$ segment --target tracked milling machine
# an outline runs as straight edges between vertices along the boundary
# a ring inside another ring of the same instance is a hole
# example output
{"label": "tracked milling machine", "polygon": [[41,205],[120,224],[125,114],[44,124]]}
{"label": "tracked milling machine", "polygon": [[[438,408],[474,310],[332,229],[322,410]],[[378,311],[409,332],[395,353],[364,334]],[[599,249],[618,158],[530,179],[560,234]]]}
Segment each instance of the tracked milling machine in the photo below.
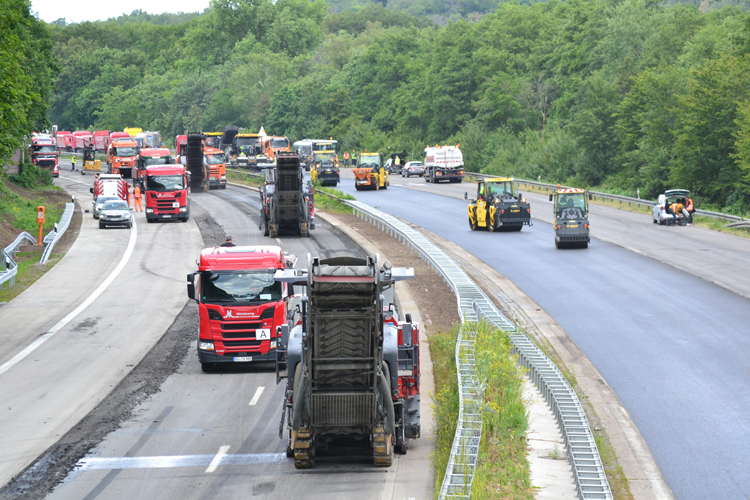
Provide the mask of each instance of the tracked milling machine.
{"label": "tracked milling machine", "polygon": [[295,153],[279,151],[276,158],[275,173],[275,185],[274,194],[270,199],[268,228],[269,235],[274,238],[278,237],[279,231],[284,230],[297,233],[303,237],[308,237],[310,229],[314,229],[311,219],[308,193],[304,183],[304,176],[300,166],[299,156]]}
{"label": "tracked milling machine", "polygon": [[374,466],[391,466],[394,452],[406,453],[409,439],[420,437],[419,390],[419,329],[407,314],[405,323],[398,321],[393,301],[394,282],[415,277],[413,269],[394,268],[387,262],[380,264],[379,257],[365,259],[342,257],[323,260],[308,257],[308,270],[292,269],[276,271],[275,279],[289,284],[307,287],[307,296],[299,296],[299,320],[290,332],[286,324],[280,327],[281,340],[277,353],[277,382],[287,377],[287,388],[280,427],[280,438],[283,434],[285,419],[288,415],[289,441],[286,454],[294,459],[296,468],[309,468],[314,465],[316,454],[331,443],[344,437],[348,443],[358,443],[371,446]]}
{"label": "tracked milling machine", "polygon": [[205,137],[203,133],[190,132],[187,136],[187,153],[186,166],[190,176],[191,189],[194,191],[201,191],[206,190],[208,177],[205,168],[203,157],[203,141]]}

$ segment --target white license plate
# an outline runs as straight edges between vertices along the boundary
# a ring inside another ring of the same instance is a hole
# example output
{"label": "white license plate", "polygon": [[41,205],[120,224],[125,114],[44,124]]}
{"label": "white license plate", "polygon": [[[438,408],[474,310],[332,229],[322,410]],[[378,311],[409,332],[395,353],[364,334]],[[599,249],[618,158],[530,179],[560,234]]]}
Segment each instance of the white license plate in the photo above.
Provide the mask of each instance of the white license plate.
{"label": "white license plate", "polygon": [[252,357],[233,357],[233,361],[236,362],[250,362],[252,361]]}
{"label": "white license plate", "polygon": [[[256,329],[256,340],[269,340],[270,338],[270,329]],[[264,297],[261,294],[261,300],[264,300]],[[270,296],[265,300],[271,300]]]}
{"label": "white license plate", "polygon": [[171,215],[162,215],[163,218],[171,218]]}

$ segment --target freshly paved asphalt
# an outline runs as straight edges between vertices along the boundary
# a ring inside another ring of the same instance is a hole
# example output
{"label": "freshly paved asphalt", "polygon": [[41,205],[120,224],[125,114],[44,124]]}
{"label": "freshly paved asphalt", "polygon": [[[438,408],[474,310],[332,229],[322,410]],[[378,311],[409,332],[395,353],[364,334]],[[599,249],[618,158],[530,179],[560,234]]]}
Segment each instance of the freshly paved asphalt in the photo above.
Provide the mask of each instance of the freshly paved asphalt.
{"label": "freshly paved asphalt", "polygon": [[[557,320],[610,384],[636,422],[676,499],[733,499],[750,497],[750,393],[750,301],[723,287],[659,261],[594,238],[588,250],[555,250],[551,225],[537,220],[534,226],[515,233],[472,232],[469,228],[465,201],[456,199],[457,191],[472,190],[461,185],[426,185],[422,180],[393,177],[389,190],[355,192],[352,180],[344,178],[338,189],[356,196],[361,201],[424,228],[450,240],[504,274]],[[742,241],[730,252],[733,259],[749,260]],[[532,200],[532,213],[551,212],[550,204]],[[732,262],[713,262],[716,273],[732,273]],[[647,230],[694,229],[652,226],[647,216],[642,216]],[[609,224],[605,217],[591,218],[595,228]],[[719,281],[733,276],[718,276]],[[434,194],[445,191],[449,196]],[[654,251],[669,251],[658,247]]]}

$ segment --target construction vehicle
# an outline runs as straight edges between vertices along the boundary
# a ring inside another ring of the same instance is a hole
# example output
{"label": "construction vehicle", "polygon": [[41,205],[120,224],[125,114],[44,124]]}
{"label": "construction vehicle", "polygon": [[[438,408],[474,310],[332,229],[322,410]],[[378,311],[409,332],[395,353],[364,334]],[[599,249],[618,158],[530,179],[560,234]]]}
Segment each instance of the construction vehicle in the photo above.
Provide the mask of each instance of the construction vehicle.
{"label": "construction vehicle", "polygon": [[338,152],[338,142],[331,138],[327,140],[322,140],[318,139],[314,140],[311,140],[312,152],[321,151],[333,151],[336,155]]}
{"label": "construction vehicle", "polygon": [[134,139],[139,133],[143,132],[143,129],[138,127],[126,127],[123,131],[123,132],[128,133],[129,136]]}
{"label": "construction vehicle", "polygon": [[[314,220],[310,206],[311,202],[309,189],[305,186],[303,173],[300,167],[299,157],[295,153],[287,152],[279,152],[276,163],[272,168],[274,171],[272,175],[274,187],[273,194],[268,201],[268,208],[267,229],[263,232],[273,238],[278,237],[280,231],[287,231],[296,233],[303,237],[309,237],[309,231],[314,229]],[[263,220],[260,225],[264,225]]]}
{"label": "construction vehicle", "polygon": [[205,139],[204,140],[205,146],[221,150],[223,132],[204,132]]}
{"label": "construction vehicle", "polygon": [[287,387],[279,431],[282,438],[286,419],[289,431],[287,455],[294,458],[296,469],[313,468],[317,451],[342,441],[371,446],[374,465],[387,467],[392,464],[394,450],[406,453],[409,439],[420,437],[419,404],[419,360],[418,327],[409,320],[399,324],[394,310],[385,297],[392,294],[395,282],[414,277],[413,269],[393,268],[387,261],[381,265],[378,258],[339,257],[324,260],[308,257],[308,268],[276,271],[275,278],[290,285],[307,286],[307,295],[293,297],[298,304],[299,320],[292,314],[292,329],[283,324],[279,329],[280,344],[277,350],[277,384],[286,377]]}
{"label": "construction vehicle", "polygon": [[337,164],[330,161],[325,161],[320,163],[316,163],[310,171],[310,177],[313,182],[319,182],[321,186],[337,186],[340,180],[340,172]]}
{"label": "construction vehicle", "polygon": [[590,225],[588,219],[588,209],[587,196],[590,200],[592,196],[583,189],[564,188],[559,187],[549,196],[549,200],[553,202],[555,216],[553,226],[555,233],[555,248],[587,248],[590,241]]}
{"label": "construction vehicle", "polygon": [[[480,179],[477,183],[477,198],[468,205],[469,226],[473,230],[480,228],[485,228],[491,232],[498,231],[520,231],[524,225],[531,225],[530,206],[517,190],[517,185],[514,179],[505,177]],[[468,193],[465,193],[465,199],[468,199]]]}
{"label": "construction vehicle", "polygon": [[98,131],[94,131],[92,136],[94,149],[99,152],[106,152],[110,143],[110,131],[106,130],[100,130]]}
{"label": "construction vehicle", "polygon": [[58,152],[63,150],[69,151],[70,138],[72,137],[71,131],[57,131],[54,138],[55,138],[56,144],[58,148]]}
{"label": "construction vehicle", "polygon": [[[294,255],[284,254],[279,246],[238,246],[207,248],[201,252],[198,271],[187,275],[188,297],[198,302],[199,312],[198,358],[204,372],[212,372],[219,364],[275,361],[276,357],[278,326],[287,324],[288,285],[274,280],[275,270],[291,267],[296,260]],[[196,276],[198,281],[196,290]]]}
{"label": "construction vehicle", "polygon": [[277,136],[264,136],[260,138],[261,151],[267,163],[273,163],[275,160],[278,153],[283,152],[290,152],[290,144],[288,138]]}
{"label": "construction vehicle", "polygon": [[162,148],[162,143],[161,136],[159,132],[149,131],[144,131],[136,134],[135,139],[138,144],[139,148],[145,149],[146,148]]}
{"label": "construction vehicle", "polygon": [[133,170],[138,168],[138,145],[133,139],[129,138],[117,138],[113,139],[107,151],[107,163],[109,173],[122,175],[125,178],[133,178]]}
{"label": "construction vehicle", "polygon": [[83,152],[83,162],[81,170],[81,174],[84,175],[88,172],[101,173],[101,160],[95,158],[95,149],[84,149]]}
{"label": "construction vehicle", "polygon": [[184,149],[186,156],[185,164],[188,172],[190,182],[190,186],[193,191],[203,191],[207,184],[207,180],[208,176],[205,167],[203,156],[203,134],[199,132],[192,132],[187,134],[187,145]]}
{"label": "construction vehicle", "polygon": [[185,169],[182,165],[172,164],[157,164],[146,167],[142,172],[143,196],[145,200],[145,214],[147,222],[151,223],[159,220],[170,220],[175,219],[187,223],[190,213],[188,190],[188,181]]}
{"label": "construction vehicle", "polygon": [[303,163],[305,167],[305,170],[309,171],[312,165],[313,160],[312,141],[308,140],[301,140],[294,143],[291,150],[295,152],[299,155],[301,163]]}
{"label": "construction vehicle", "polygon": [[73,152],[80,152],[86,149],[93,149],[93,137],[91,132],[84,130],[79,130],[72,133],[73,147]]}
{"label": "construction vehicle", "polygon": [[425,166],[424,173],[424,178],[426,182],[436,183],[445,180],[452,182],[462,182],[464,174],[463,169],[464,166],[462,153],[459,144],[455,146],[444,146],[426,147],[423,153]]}
{"label": "construction vehicle", "polygon": [[53,177],[59,177],[59,150],[57,140],[49,135],[35,134],[32,138],[32,143],[29,151],[31,162],[39,168],[45,169],[49,171]]}
{"label": "construction vehicle", "polygon": [[228,149],[230,156],[230,164],[243,168],[255,168],[257,164],[266,162],[266,158],[260,154],[261,150],[258,134],[238,133],[233,138],[231,144]]}
{"label": "construction vehicle", "polygon": [[382,154],[377,152],[373,153],[369,152],[365,152],[360,155],[359,163],[360,167],[351,169],[355,180],[355,186],[356,190],[372,189],[376,190],[383,189],[387,189],[389,185],[389,173],[383,168]]}
{"label": "construction vehicle", "polygon": [[143,192],[145,189],[144,181],[146,174],[146,170],[149,166],[164,165],[170,165],[175,163],[169,150],[165,148],[146,148],[138,150],[138,159],[137,168],[131,168],[131,176],[134,186],[137,182]]}
{"label": "construction vehicle", "polygon": [[209,189],[215,188],[226,189],[227,176],[226,175],[226,156],[220,149],[211,147],[204,147],[204,160],[206,164],[207,176],[207,184]]}

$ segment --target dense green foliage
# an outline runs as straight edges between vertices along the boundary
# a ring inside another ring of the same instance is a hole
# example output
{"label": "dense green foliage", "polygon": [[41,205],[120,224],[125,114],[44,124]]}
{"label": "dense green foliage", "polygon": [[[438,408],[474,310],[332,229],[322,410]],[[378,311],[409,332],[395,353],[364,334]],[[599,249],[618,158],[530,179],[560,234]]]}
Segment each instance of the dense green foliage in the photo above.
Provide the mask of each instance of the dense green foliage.
{"label": "dense green foliage", "polygon": [[30,0],[3,0],[0,4],[0,165],[8,160],[13,151],[20,146],[23,136],[47,126],[47,114],[52,94],[54,78],[57,70],[57,66],[52,56],[52,43],[47,25],[30,14]]}
{"label": "dense green foliage", "polygon": [[[52,26],[61,73],[50,118],[64,129],[141,127],[161,131],[166,139],[189,130],[222,130],[227,124],[296,138],[335,136],[344,148],[399,150],[417,157],[426,144],[460,142],[468,169],[591,187],[652,198],[667,187],[691,188],[699,207],[746,212],[750,198],[750,55],[749,19],[738,7],[715,8],[720,2],[665,6],[649,0],[572,0],[532,4],[440,1],[390,2],[299,0],[213,0],[209,11],[186,20],[155,23],[135,12],[127,20]],[[458,19],[442,26],[435,15]]]}

